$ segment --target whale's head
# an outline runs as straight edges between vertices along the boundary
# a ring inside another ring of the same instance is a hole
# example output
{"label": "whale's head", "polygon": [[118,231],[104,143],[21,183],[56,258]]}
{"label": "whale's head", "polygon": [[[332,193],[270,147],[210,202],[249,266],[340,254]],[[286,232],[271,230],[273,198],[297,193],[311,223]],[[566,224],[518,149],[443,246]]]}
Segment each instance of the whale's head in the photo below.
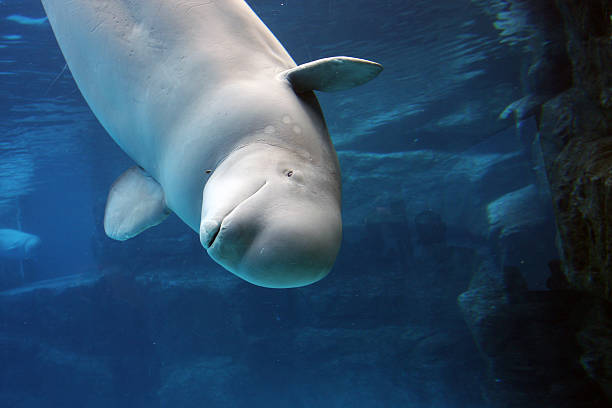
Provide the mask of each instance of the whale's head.
{"label": "whale's head", "polygon": [[38,254],[40,250],[42,243],[41,239],[38,236],[32,235],[24,242],[24,259],[30,259],[35,258]]}
{"label": "whale's head", "polygon": [[303,154],[284,148],[262,143],[255,143],[235,150],[219,164],[204,187],[200,232],[200,241],[214,260],[238,276],[256,285],[275,288],[297,287],[315,282],[327,275],[332,267],[339,249],[341,240],[340,177],[337,165],[328,167]]}

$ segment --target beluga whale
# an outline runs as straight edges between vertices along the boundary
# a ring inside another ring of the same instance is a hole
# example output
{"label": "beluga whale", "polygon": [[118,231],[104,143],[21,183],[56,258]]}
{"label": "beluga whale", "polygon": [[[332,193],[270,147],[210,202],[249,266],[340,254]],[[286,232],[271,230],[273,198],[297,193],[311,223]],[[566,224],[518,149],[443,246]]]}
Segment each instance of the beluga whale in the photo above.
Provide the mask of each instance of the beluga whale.
{"label": "beluga whale", "polygon": [[38,251],[41,245],[41,240],[38,236],[18,230],[10,229],[0,229],[0,259],[4,258],[5,259],[24,260],[31,259]]}
{"label": "beluga whale", "polygon": [[381,73],[382,65],[366,60],[341,56],[320,59],[299,66],[249,6],[243,0],[193,1],[165,0],[42,0],[53,32],[80,91],[102,126],[136,164],[117,179],[109,191],[104,218],[105,233],[112,239],[126,240],[161,222],[172,212],[194,230],[211,258],[237,276],[256,285],[274,288],[298,287],[318,281],[330,272],[340,247],[342,232],[341,209],[341,180],[338,159],[314,91],[341,91],[366,83]]}

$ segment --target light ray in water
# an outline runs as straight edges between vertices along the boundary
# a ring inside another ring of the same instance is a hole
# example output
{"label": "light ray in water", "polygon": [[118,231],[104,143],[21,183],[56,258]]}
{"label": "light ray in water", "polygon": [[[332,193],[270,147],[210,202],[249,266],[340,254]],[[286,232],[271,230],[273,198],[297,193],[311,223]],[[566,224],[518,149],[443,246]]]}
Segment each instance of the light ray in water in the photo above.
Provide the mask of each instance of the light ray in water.
{"label": "light ray in water", "polygon": [[45,24],[47,21],[47,17],[35,18],[24,16],[14,14],[7,17],[6,16],[6,20],[12,21],[23,25],[38,25]]}

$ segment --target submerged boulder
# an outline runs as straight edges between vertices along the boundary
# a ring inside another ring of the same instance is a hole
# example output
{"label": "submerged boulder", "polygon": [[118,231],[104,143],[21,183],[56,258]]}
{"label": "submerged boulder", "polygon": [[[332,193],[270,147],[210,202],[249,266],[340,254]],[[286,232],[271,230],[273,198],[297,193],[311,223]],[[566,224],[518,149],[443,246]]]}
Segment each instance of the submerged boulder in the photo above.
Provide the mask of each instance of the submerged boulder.
{"label": "submerged boulder", "polygon": [[519,268],[528,281],[530,289],[544,289],[546,282],[546,273],[549,260],[559,258],[554,243],[555,232],[552,211],[545,195],[541,193],[533,183],[501,196],[487,205],[487,217],[489,225],[488,236],[502,266]]}
{"label": "submerged boulder", "polygon": [[574,0],[559,3],[566,34],[568,54],[572,62],[573,87],[543,106],[541,144],[555,209],[563,268],[572,286],[612,301],[612,196],[612,112],[612,82],[610,37],[612,33],[611,9],[608,1],[600,0],[585,3],[581,1]]}
{"label": "submerged boulder", "polygon": [[[599,336],[589,336],[597,326],[585,325],[586,317],[594,307],[592,301],[580,293],[572,291],[529,291],[525,282],[516,268],[505,268],[502,272],[490,262],[482,264],[469,289],[458,297],[458,303],[488,369],[488,376],[483,385],[484,396],[492,408],[532,408],[548,407],[571,408],[602,408],[608,406],[603,390],[594,379],[585,360],[591,361],[595,368],[605,361],[604,343]],[[599,339],[597,353],[586,351],[582,344],[593,338]]]}
{"label": "submerged boulder", "polygon": [[500,238],[505,238],[526,229],[545,222],[549,220],[549,217],[542,205],[536,186],[532,184],[506,194],[493,201],[487,205],[487,213],[489,224],[489,234],[498,236]]}
{"label": "submerged boulder", "polygon": [[446,225],[442,220],[440,215],[430,210],[426,210],[421,212],[415,216],[415,224],[418,238],[421,244],[428,245],[440,243],[444,243],[446,240]]}

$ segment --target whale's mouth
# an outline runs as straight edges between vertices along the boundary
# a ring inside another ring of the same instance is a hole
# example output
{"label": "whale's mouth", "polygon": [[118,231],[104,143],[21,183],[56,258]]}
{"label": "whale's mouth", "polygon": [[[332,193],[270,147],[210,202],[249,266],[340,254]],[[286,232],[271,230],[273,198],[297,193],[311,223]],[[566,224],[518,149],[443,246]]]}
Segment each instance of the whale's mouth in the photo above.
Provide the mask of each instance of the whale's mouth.
{"label": "whale's mouth", "polygon": [[[222,218],[221,222],[214,222],[214,226],[209,233],[207,230],[207,233],[210,237],[207,242],[206,247],[207,250],[212,248],[218,237],[223,229],[227,228],[226,224],[226,220],[242,206],[259,192],[266,186],[267,182],[268,181],[264,181],[261,186],[260,186],[250,195],[238,204],[232,209]],[[210,226],[210,223],[207,224]]]}
{"label": "whale's mouth", "polygon": [[221,222],[217,227],[215,231],[213,232],[212,236],[207,244],[207,245],[206,249],[210,249],[218,236],[221,230]]}

